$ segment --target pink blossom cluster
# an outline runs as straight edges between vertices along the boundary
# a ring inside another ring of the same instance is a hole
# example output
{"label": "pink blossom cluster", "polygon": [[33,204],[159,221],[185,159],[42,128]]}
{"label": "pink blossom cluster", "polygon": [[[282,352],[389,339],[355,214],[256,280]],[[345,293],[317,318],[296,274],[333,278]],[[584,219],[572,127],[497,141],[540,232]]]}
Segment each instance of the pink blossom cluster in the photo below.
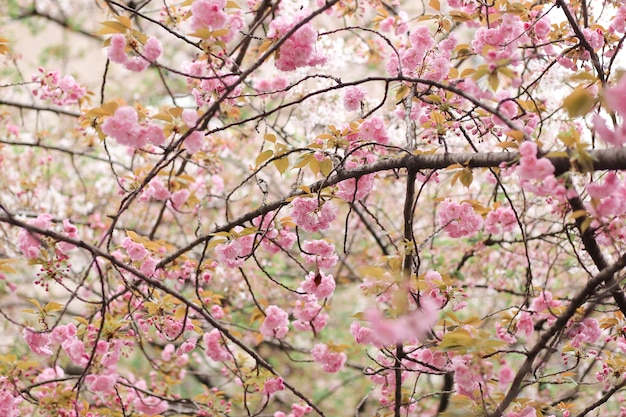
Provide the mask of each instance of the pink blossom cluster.
{"label": "pink blossom cluster", "polygon": [[344,365],[347,359],[347,355],[343,352],[338,352],[331,350],[327,344],[319,343],[312,348],[311,353],[314,361],[320,364],[325,372],[332,373],[338,372]]}
{"label": "pink blossom cluster", "polygon": [[328,229],[337,216],[338,208],[334,205],[328,202],[324,202],[320,203],[317,198],[306,198],[298,197],[292,201],[292,209],[291,214],[297,226],[308,232],[314,232]]}
{"label": "pink blossom cluster", "polygon": [[491,364],[486,360],[473,360],[471,353],[463,355],[457,355],[452,357],[448,369],[455,372],[455,385],[458,394],[466,396],[475,399],[477,398],[476,393],[479,392],[481,387],[488,387],[487,381],[493,377]]}
{"label": "pink blossom cluster", "polygon": [[23,336],[32,352],[38,355],[44,356],[48,356],[52,355],[52,343],[59,343],[63,349],[74,363],[81,366],[86,365],[89,357],[85,352],[84,343],[77,338],[77,330],[75,325],[71,323],[66,325],[56,327],[51,333],[38,332],[30,328],[23,329]]}
{"label": "pink blossom cluster", "polygon": [[520,17],[513,14],[504,14],[500,22],[492,25],[480,27],[476,32],[473,40],[471,44],[472,50],[477,54],[484,57],[487,62],[493,67],[497,66],[498,61],[504,60],[508,60],[513,64],[517,63],[520,57],[519,46],[530,41],[526,28]]}
{"label": "pink blossom cluster", "polygon": [[417,75],[438,82],[442,81],[448,74],[450,67],[450,61],[452,53],[458,40],[452,35],[445,39],[439,42],[434,50],[430,49],[434,46],[434,40],[426,26],[419,26],[410,36],[411,47],[399,49],[400,61],[398,59],[398,55],[394,52],[391,53],[386,64],[386,69],[389,74],[395,76],[400,71],[399,61],[402,64],[402,72],[409,75]]}
{"label": "pink blossom cluster", "polygon": [[370,324],[371,331],[359,325],[352,324],[350,330],[357,343],[366,344],[372,344],[378,347],[393,345],[397,343],[412,342],[416,342],[427,333],[438,319],[439,315],[439,309],[435,302],[429,299],[425,298],[421,301],[421,307],[395,318],[385,318],[377,308],[369,308],[365,313],[365,318]]}
{"label": "pink blossom cluster", "polygon": [[408,26],[409,18],[406,12],[402,10],[398,12],[397,16],[390,16],[379,22],[379,27],[380,31],[384,33],[388,33],[393,31],[396,35],[400,35],[406,33],[408,30]]}
{"label": "pink blossom cluster", "polygon": [[149,142],[160,147],[166,140],[162,128],[152,123],[142,124],[139,122],[137,110],[129,106],[123,106],[116,109],[113,115],[106,118],[101,125],[102,132],[116,140],[119,144],[134,148],[141,148]]}
{"label": "pink blossom cluster", "polygon": [[299,288],[298,291],[302,291],[308,294],[314,295],[318,300],[322,300],[331,296],[335,289],[336,284],[332,274],[327,275],[320,271],[315,272],[309,272]]}
{"label": "pink blossom cluster", "polygon": [[[445,283],[440,273],[433,270],[429,270],[424,275],[423,280],[425,287],[423,290],[424,298],[424,302],[429,302],[439,309],[444,308],[455,295],[456,293],[460,293],[463,295],[460,288],[455,288]],[[466,301],[460,301],[453,307],[453,311],[457,311],[463,308],[467,305]]]}
{"label": "pink blossom cluster", "polygon": [[223,337],[218,329],[213,329],[212,331],[204,334],[203,339],[205,345],[205,349],[207,356],[211,359],[215,361],[225,361],[230,360],[232,356],[228,349],[223,345]]}
{"label": "pink blossom cluster", "polygon": [[[300,67],[321,65],[327,62],[327,58],[317,54],[315,50],[315,43],[317,39],[317,33],[310,21],[302,25],[280,46],[275,56],[275,63],[277,68],[282,71],[292,71]],[[309,9],[302,9],[292,17],[279,16],[270,23],[269,31],[267,37],[270,39],[278,40],[297,25],[305,18],[312,13]]]}
{"label": "pink blossom cluster", "polygon": [[224,11],[226,0],[197,0],[193,2],[191,9],[192,16],[191,23],[191,27],[193,30],[204,29],[212,29],[214,30],[223,28],[226,24],[228,19],[228,15]]}
{"label": "pink blossom cluster", "polygon": [[295,242],[297,238],[295,233],[291,232],[289,226],[284,225],[277,229],[273,219],[273,215],[267,214],[253,219],[252,223],[258,228],[258,232],[262,235],[261,242],[261,246],[267,251],[272,254],[276,254],[281,250],[289,250]]}
{"label": "pink blossom cluster", "polygon": [[275,337],[281,340],[288,332],[289,321],[287,312],[275,305],[271,305],[266,308],[265,312],[266,316],[260,328],[260,332],[268,339]]}
{"label": "pink blossom cluster", "polygon": [[196,101],[196,106],[201,107],[206,106],[211,104],[225,96],[224,102],[231,104],[235,104],[237,98],[241,95],[242,89],[239,77],[233,74],[227,73],[218,73],[205,76],[196,87],[191,91]]}
{"label": "pink blossom cluster", "polygon": [[302,256],[306,264],[315,264],[320,268],[324,268],[328,269],[335,266],[338,260],[338,255],[336,254],[335,247],[332,243],[327,242],[326,240],[321,239],[317,240],[304,241],[302,247],[303,251]]}
{"label": "pink blossom cluster", "polygon": [[626,213],[626,187],[613,171],[606,174],[603,184],[597,183],[592,183],[588,185],[587,190],[592,199],[591,213],[597,217],[608,217],[619,216]]}
{"label": "pink blossom cluster", "polygon": [[303,416],[308,414],[313,410],[309,405],[293,404],[292,405],[292,412],[287,415],[283,412],[282,411],[278,411],[274,413],[273,417],[303,417]]}
{"label": "pink blossom cluster", "polygon": [[276,392],[284,390],[285,388],[283,379],[279,377],[274,377],[276,378],[271,378],[267,379],[264,383],[263,389],[263,393],[268,396],[270,396]]}
{"label": "pink blossom cluster", "polygon": [[[201,149],[204,143],[205,136],[202,132],[197,130],[193,130],[192,132],[187,134],[184,144],[187,151],[192,154]],[[184,122],[187,128],[193,128],[196,126],[198,119],[198,115],[197,111],[190,109],[186,109],[182,111],[181,118],[183,122]],[[175,207],[181,205],[180,203],[178,204],[174,203]]]}
{"label": "pink blossom cluster", "polygon": [[[26,258],[33,259],[38,257],[41,246],[39,238],[29,232],[25,229],[21,229],[18,233],[17,238],[17,242],[19,249]],[[52,215],[45,213],[36,218],[28,221],[27,224],[45,230],[50,229],[52,225]],[[66,237],[74,239],[79,239],[78,230],[75,225],[72,224],[69,219],[65,219],[62,224],[63,233]],[[75,247],[73,244],[63,241],[59,241],[56,246],[59,252],[65,255]]]}
{"label": "pink blossom cluster", "polygon": [[616,12],[612,19],[609,29],[610,32],[614,32],[625,33],[626,31],[626,5],[622,5]]}
{"label": "pink blossom cluster", "polygon": [[371,141],[376,142],[383,145],[389,143],[389,138],[387,134],[386,127],[384,121],[379,116],[373,116],[361,123],[359,130],[359,135],[362,140],[367,141]]}
{"label": "pink blossom cluster", "polygon": [[274,92],[283,90],[287,88],[289,84],[288,80],[284,77],[280,76],[276,76],[270,79],[264,79],[258,80],[255,84],[255,88],[260,91],[267,92]]}
{"label": "pink blossom cluster", "polygon": [[245,261],[245,258],[251,254],[252,252],[254,241],[254,235],[248,235],[226,241],[227,242],[219,244],[214,248],[219,262],[230,268],[238,268],[242,266]]}
{"label": "pink blossom cluster", "polygon": [[245,22],[242,16],[241,10],[235,10],[229,14],[225,12],[226,0],[197,0],[193,2],[191,9],[191,28],[196,31],[203,30],[219,31],[220,35],[215,37],[220,41],[226,43],[232,40],[235,36],[243,27]]}
{"label": "pink blossom cluster", "polygon": [[139,51],[134,51],[137,55],[131,58],[127,53],[127,41],[125,36],[121,34],[116,34],[111,37],[107,53],[109,59],[114,62],[123,65],[126,69],[137,72],[143,71],[147,69],[151,62],[155,62],[161,54],[163,50],[160,41],[153,37],[149,37],[143,48],[143,52],[139,56]]}
{"label": "pink blossom cluster", "polygon": [[472,235],[480,229],[483,223],[482,217],[476,213],[471,205],[466,202],[459,204],[448,199],[440,202],[437,213],[438,221],[439,225],[444,227],[449,236],[454,238]]}
{"label": "pink blossom cluster", "polygon": [[133,384],[138,390],[132,390],[129,398],[132,402],[134,409],[140,413],[150,416],[160,415],[166,412],[169,408],[168,402],[157,397],[144,394],[142,391],[148,391],[148,387],[145,381],[143,379],[134,382]]}
{"label": "pink blossom cluster", "polygon": [[515,171],[517,173],[521,180],[544,180],[553,175],[555,171],[554,165],[547,158],[537,158],[537,146],[534,142],[526,141],[519,146],[519,152],[521,157]]}
{"label": "pink blossom cluster", "polygon": [[[22,398],[19,395],[15,396],[13,394],[9,389],[5,388],[0,388],[0,416],[7,417],[19,417],[22,415],[19,410],[18,405],[22,402]],[[0,378],[0,382],[4,382],[7,378],[5,377]]]}
{"label": "pink blossom cluster", "polygon": [[581,321],[573,323],[566,332],[567,337],[571,338],[570,343],[572,347],[579,348],[584,343],[594,343],[601,337],[601,330],[598,321],[593,318],[586,318]]}
{"label": "pink blossom cluster", "polygon": [[607,125],[605,119],[598,114],[594,114],[592,121],[596,132],[600,139],[610,145],[617,146],[623,146],[626,142],[626,123],[623,122],[626,120],[626,102],[623,98],[626,94],[626,77],[622,76],[616,85],[610,88],[604,89],[604,98],[609,107],[616,112],[621,119],[615,126],[612,131]]}
{"label": "pink blossom cluster", "polygon": [[362,102],[366,96],[368,90],[361,86],[351,86],[346,89],[343,101],[344,107],[347,111],[351,111],[360,110]]}
{"label": "pink blossom cluster", "polygon": [[517,220],[514,211],[509,207],[499,207],[495,210],[493,210],[488,213],[485,219],[485,231],[490,234],[498,234],[502,232],[508,232],[514,229],[517,224]]}
{"label": "pink blossom cluster", "polygon": [[324,311],[323,307],[319,305],[317,296],[306,294],[301,296],[295,303],[293,314],[296,319],[293,323],[294,328],[300,331],[312,331],[316,334],[323,330],[328,321],[328,314]]}
{"label": "pink blossom cluster", "polygon": [[60,78],[58,71],[46,71],[43,67],[38,67],[39,74],[32,75],[31,80],[40,84],[37,88],[33,90],[33,94],[44,100],[49,100],[53,103],[60,106],[65,105],[77,104],[87,93],[86,88],[78,84],[74,78],[70,75]]}
{"label": "pink blossom cluster", "polygon": [[[25,229],[22,229],[18,232],[17,239],[18,246],[24,257],[31,259],[38,257],[41,245],[39,239]],[[49,229],[52,224],[52,215],[46,213],[38,216],[37,218],[29,220],[27,223],[32,226],[42,229]]]}
{"label": "pink blossom cluster", "polygon": [[[337,186],[336,196],[348,202],[352,202],[361,200],[367,196],[373,188],[375,179],[375,174],[366,174],[355,179],[355,178],[348,179],[340,182]],[[344,165],[345,169],[353,169],[365,163],[373,161],[373,155],[367,154],[362,158],[352,158],[346,161]],[[367,136],[367,132],[366,134],[367,140],[372,140],[376,135]],[[384,135],[377,138],[386,140],[386,132]],[[366,122],[365,122],[360,126],[362,127]],[[358,150],[355,154],[360,153]]]}

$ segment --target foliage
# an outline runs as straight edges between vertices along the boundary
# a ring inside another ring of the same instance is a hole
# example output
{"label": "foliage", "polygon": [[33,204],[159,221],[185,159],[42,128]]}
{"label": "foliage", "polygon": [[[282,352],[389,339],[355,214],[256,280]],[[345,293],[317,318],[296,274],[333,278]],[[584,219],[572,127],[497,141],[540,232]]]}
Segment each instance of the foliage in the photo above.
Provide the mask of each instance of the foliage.
{"label": "foliage", "polygon": [[623,286],[626,263],[626,150],[626,81],[622,45],[626,35],[626,6],[618,1],[479,1],[289,0],[33,1],[0,3],[0,107],[0,315],[0,416],[244,416],[539,416],[626,415],[623,404],[626,366],[626,297]]}

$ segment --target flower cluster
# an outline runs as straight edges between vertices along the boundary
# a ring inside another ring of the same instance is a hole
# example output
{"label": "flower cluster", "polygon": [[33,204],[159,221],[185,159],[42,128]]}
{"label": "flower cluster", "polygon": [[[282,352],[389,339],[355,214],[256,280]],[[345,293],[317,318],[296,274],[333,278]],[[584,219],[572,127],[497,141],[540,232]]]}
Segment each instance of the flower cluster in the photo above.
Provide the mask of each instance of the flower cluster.
{"label": "flower cluster", "polygon": [[364,87],[358,86],[352,86],[347,88],[344,96],[343,103],[346,110],[351,111],[360,110],[361,104],[367,93],[367,91]]}
{"label": "flower cluster", "polygon": [[31,80],[39,84],[37,88],[33,90],[33,94],[44,100],[50,100],[53,104],[60,105],[66,105],[77,104],[86,96],[87,92],[86,88],[78,84],[74,78],[70,75],[60,78],[59,71],[47,71],[41,67],[38,70],[40,74],[32,75]]}
{"label": "flower cluster", "polygon": [[496,234],[513,230],[517,222],[517,220],[514,211],[509,207],[499,207],[495,210],[493,210],[488,213],[485,220],[485,232],[492,234]]}
{"label": "flower cluster", "polygon": [[328,321],[328,315],[319,304],[316,296],[310,294],[300,295],[300,299],[296,301],[293,314],[296,319],[293,323],[294,328],[300,331],[312,331],[317,334],[325,327]]}
{"label": "flower cluster", "polygon": [[163,144],[166,140],[162,128],[154,124],[150,123],[144,125],[140,124],[137,111],[133,108],[129,106],[123,106],[116,109],[113,115],[108,117],[101,125],[101,131],[121,144],[133,148],[141,148],[150,142],[158,146]]}
{"label": "flower cluster", "polygon": [[595,113],[592,120],[596,132],[600,138],[609,145],[618,146],[623,146],[626,142],[626,123],[622,122],[626,120],[626,104],[623,98],[626,94],[626,77],[622,76],[616,85],[610,88],[604,89],[604,97],[607,104],[612,109],[621,117],[622,121],[614,126],[613,131],[608,127],[605,120],[599,114]]}
{"label": "flower cluster", "polygon": [[222,343],[223,336],[221,334],[218,329],[213,329],[212,331],[204,334],[203,339],[206,346],[206,353],[208,357],[215,361],[225,361],[231,359],[232,356],[226,347]]}
{"label": "flower cluster", "polygon": [[337,207],[327,202],[322,204],[315,198],[305,198],[299,197],[293,200],[291,214],[297,226],[308,232],[313,232],[328,229],[337,216]]}
{"label": "flower cluster", "polygon": [[233,39],[236,34],[244,27],[244,21],[239,10],[229,14],[224,11],[228,3],[224,0],[195,0],[191,7],[191,28],[196,31],[203,30],[219,31],[220,35],[216,37],[221,41],[226,43]]}
{"label": "flower cluster", "polygon": [[[116,34],[111,37],[107,53],[110,60],[116,63],[122,64],[126,69],[137,72],[143,71],[147,69],[151,62],[155,62],[162,53],[162,46],[159,40],[153,37],[149,37],[144,46],[142,54],[131,57],[127,54],[127,41],[125,36],[121,34]],[[136,41],[130,44],[135,45]],[[133,52],[140,54],[136,50]]]}
{"label": "flower cluster", "polygon": [[[317,39],[317,34],[311,22],[307,22],[299,27],[281,46],[276,53],[275,62],[277,69],[284,71],[292,71],[298,68],[306,66],[314,66],[326,63],[327,59],[315,52],[315,43]],[[312,12],[308,9],[303,9],[291,18],[281,16],[273,20],[270,24],[270,28],[268,34],[268,38],[278,40],[297,25]]]}
{"label": "flower cluster", "polygon": [[437,214],[439,225],[444,227],[449,236],[454,238],[472,235],[479,230],[483,223],[481,216],[477,214],[469,203],[465,202],[459,204],[449,200],[445,200],[439,205]]}
{"label": "flower cluster", "polygon": [[252,251],[254,240],[254,235],[249,235],[230,240],[215,247],[215,251],[219,262],[224,264],[230,268],[238,268],[242,266],[246,257],[252,253]]}
{"label": "flower cluster", "polygon": [[260,331],[267,339],[274,337],[281,339],[287,335],[289,322],[287,313],[279,307],[274,305],[271,305],[266,308],[265,312],[266,316],[264,321],[260,327]]}
{"label": "flower cluster", "polygon": [[316,296],[318,301],[331,296],[335,289],[336,284],[333,275],[329,274],[327,275],[322,272],[310,272],[306,277],[305,281],[300,286],[299,290]]}
{"label": "flower cluster", "polygon": [[339,352],[333,351],[327,344],[318,343],[312,348],[311,353],[314,361],[321,364],[322,368],[325,372],[334,373],[338,372],[344,365],[347,359],[345,352]]}
{"label": "flower cluster", "polygon": [[521,180],[530,180],[534,179],[539,180],[543,180],[554,174],[555,168],[549,160],[545,158],[537,158],[537,146],[534,142],[524,141],[519,147],[520,159],[519,164],[516,168],[516,172]]}
{"label": "flower cluster", "polygon": [[332,244],[324,240],[313,240],[309,241],[305,241],[302,246],[303,250],[303,257],[306,264],[315,264],[319,267],[328,269],[334,267],[338,260],[338,257],[335,251],[335,246]]}

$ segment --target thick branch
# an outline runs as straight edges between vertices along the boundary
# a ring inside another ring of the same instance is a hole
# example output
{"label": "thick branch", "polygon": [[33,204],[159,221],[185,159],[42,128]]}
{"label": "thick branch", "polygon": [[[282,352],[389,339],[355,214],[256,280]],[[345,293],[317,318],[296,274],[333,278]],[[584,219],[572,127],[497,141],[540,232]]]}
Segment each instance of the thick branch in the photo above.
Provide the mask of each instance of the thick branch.
{"label": "thick branch", "polygon": [[[498,167],[502,164],[513,165],[520,157],[517,152],[499,152],[497,153],[457,153],[422,155],[409,154],[403,157],[386,159],[370,164],[363,165],[351,170],[340,170],[330,177],[316,182],[309,186],[312,193],[316,193],[320,190],[351,178],[357,178],[364,175],[378,172],[405,168],[415,171],[426,169],[443,169],[453,164],[460,164],[471,168]],[[245,224],[255,218],[273,211],[287,204],[290,198],[303,195],[304,191],[293,192],[281,199],[266,204],[221,226],[216,227],[211,233],[200,237],[161,261],[157,267],[162,267],[172,262],[182,255],[197,246],[211,239],[213,233],[229,231],[236,226]],[[626,148],[590,151],[590,155],[594,160],[594,170],[609,170],[626,169]],[[569,157],[559,157],[548,158],[556,168],[555,174],[559,175],[570,170],[571,166]]]}

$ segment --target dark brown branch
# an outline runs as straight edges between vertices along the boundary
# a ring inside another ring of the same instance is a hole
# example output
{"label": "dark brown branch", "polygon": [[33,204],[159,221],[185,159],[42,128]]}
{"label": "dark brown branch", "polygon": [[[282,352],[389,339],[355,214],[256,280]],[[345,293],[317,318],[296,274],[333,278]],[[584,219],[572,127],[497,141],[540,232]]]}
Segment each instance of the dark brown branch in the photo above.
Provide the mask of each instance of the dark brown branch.
{"label": "dark brown branch", "polygon": [[[321,189],[332,186],[348,179],[360,177],[364,175],[378,172],[404,168],[415,170],[426,169],[443,169],[453,164],[460,164],[471,168],[498,167],[502,164],[513,165],[519,158],[519,154],[515,152],[499,152],[497,153],[456,153],[425,155],[416,155],[410,154],[403,157],[387,159],[370,164],[363,165],[355,169],[338,171],[335,175],[314,183],[309,186],[312,193],[316,193]],[[249,222],[256,217],[269,213],[287,204],[290,198],[303,195],[304,191],[295,191],[281,199],[266,204],[221,226],[216,227],[211,233],[199,237],[186,246],[160,261],[158,267],[162,268],[193,248],[211,239],[213,233],[228,231],[239,225]],[[594,170],[605,170],[626,169],[626,148],[599,150],[588,152],[595,161]],[[569,157],[558,157],[548,158],[556,168],[555,174],[559,175],[570,170],[571,166]]]}

